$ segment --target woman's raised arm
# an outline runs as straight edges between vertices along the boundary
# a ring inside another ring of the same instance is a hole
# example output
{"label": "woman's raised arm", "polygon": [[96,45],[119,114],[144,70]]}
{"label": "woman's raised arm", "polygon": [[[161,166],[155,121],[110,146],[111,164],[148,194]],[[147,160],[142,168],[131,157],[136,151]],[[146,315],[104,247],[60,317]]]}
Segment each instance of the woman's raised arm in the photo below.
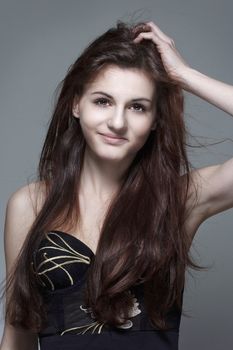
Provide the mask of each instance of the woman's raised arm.
{"label": "woman's raised arm", "polygon": [[[182,88],[200,97],[233,116],[233,86],[224,83],[207,76],[190,67],[181,56],[175,46],[174,40],[164,33],[161,30],[154,22],[149,22],[144,26],[145,32],[140,33],[134,40],[137,45],[142,39],[151,40],[155,43],[162,59],[165,70],[170,77],[181,84]],[[194,209],[204,220],[218,213],[233,207],[233,157],[223,163],[209,166],[192,171],[191,175],[195,183],[200,188],[198,200]],[[190,193],[194,191],[190,186]]]}
{"label": "woman's raised arm", "polygon": [[161,31],[161,30],[154,22],[148,22],[145,28],[146,32],[141,32],[134,40],[135,43],[139,43],[142,39],[151,40],[155,43],[161,57],[165,69],[167,73],[173,80],[181,83],[183,89],[194,94],[233,116],[233,86],[219,81],[208,76],[190,67],[186,61],[181,57],[180,53],[176,49],[174,40]]}

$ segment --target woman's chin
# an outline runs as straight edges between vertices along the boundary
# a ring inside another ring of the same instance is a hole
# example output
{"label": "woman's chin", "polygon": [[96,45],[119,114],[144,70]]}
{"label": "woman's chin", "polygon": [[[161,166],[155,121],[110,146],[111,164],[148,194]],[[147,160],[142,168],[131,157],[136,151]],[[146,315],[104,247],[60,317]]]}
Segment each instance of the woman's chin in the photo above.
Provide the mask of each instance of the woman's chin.
{"label": "woman's chin", "polygon": [[135,157],[136,153],[125,152],[124,150],[120,149],[117,147],[110,147],[106,146],[103,148],[104,147],[99,147],[95,149],[90,149],[88,146],[88,153],[90,152],[92,156],[99,159],[99,161],[104,161],[114,163],[121,163],[125,161],[127,163],[129,162]]}

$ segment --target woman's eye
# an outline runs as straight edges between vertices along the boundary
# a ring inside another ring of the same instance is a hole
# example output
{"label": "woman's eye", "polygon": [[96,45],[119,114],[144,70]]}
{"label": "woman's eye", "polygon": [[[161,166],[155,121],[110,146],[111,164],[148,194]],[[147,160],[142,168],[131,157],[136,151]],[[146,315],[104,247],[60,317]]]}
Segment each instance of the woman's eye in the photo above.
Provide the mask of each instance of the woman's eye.
{"label": "woman's eye", "polygon": [[[108,102],[109,104],[110,102],[108,99],[104,98],[99,98],[95,100],[94,99],[94,103],[97,105],[102,106],[104,107],[107,106]],[[146,111],[146,107],[141,104],[137,103],[136,103],[131,106],[133,106],[135,111],[138,112],[144,112]]]}
{"label": "woman's eye", "polygon": [[145,112],[146,110],[146,109],[143,105],[136,103],[138,104],[135,104],[133,105],[136,111],[141,112]]}
{"label": "woman's eye", "polygon": [[100,105],[105,106],[105,103],[110,101],[104,98],[99,98],[97,99],[93,102],[97,105]]}

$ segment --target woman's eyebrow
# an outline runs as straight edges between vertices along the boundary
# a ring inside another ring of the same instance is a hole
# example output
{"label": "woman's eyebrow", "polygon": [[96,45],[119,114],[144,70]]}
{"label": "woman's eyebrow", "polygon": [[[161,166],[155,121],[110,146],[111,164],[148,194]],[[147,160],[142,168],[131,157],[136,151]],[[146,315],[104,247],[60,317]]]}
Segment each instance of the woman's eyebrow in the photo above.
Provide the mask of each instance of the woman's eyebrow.
{"label": "woman's eyebrow", "polygon": [[[91,95],[96,94],[100,94],[104,95],[109,98],[112,99],[114,98],[110,95],[102,91],[96,91],[92,93],[91,94]],[[144,97],[141,97],[137,98],[131,100],[133,101],[143,101],[141,100],[147,101],[151,103],[152,101],[149,99]]]}

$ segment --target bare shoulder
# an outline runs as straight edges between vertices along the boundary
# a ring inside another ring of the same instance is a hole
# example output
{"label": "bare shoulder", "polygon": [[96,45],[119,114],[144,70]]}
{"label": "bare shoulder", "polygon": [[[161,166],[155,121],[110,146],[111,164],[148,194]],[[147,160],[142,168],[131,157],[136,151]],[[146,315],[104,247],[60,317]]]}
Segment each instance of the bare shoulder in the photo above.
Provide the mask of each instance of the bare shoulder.
{"label": "bare shoulder", "polygon": [[45,196],[44,194],[45,188],[42,182],[33,182],[29,184],[19,188],[11,194],[9,198],[6,206],[5,221],[4,232],[5,246],[5,250],[9,255],[9,256],[14,255],[14,257],[12,256],[12,261],[15,256],[15,254],[20,248],[38,213],[43,203]]}
{"label": "bare shoulder", "polygon": [[8,200],[7,205],[7,211],[17,215],[13,215],[13,219],[19,216],[27,221],[29,225],[34,220],[42,206],[45,198],[45,187],[43,182],[32,182],[32,183],[22,186],[12,193]]}
{"label": "bare shoulder", "polygon": [[13,210],[21,211],[21,213],[23,213],[27,210],[27,214],[36,215],[37,215],[38,210],[40,210],[41,206],[43,203],[45,196],[45,186],[43,182],[32,182],[17,189],[17,190],[12,193],[8,200],[7,207],[9,207]]}
{"label": "bare shoulder", "polygon": [[[44,200],[45,196],[45,187],[43,183],[39,182],[34,182],[19,188],[10,195],[6,207],[4,231],[4,249],[5,255],[6,277],[10,274],[18,256],[21,248],[29,231]],[[25,349],[38,349],[37,335],[28,331],[20,331],[16,328],[8,324],[7,320],[5,320],[3,335],[0,346],[1,349],[17,349],[21,348]],[[8,290],[6,294],[6,299],[8,299]]]}

